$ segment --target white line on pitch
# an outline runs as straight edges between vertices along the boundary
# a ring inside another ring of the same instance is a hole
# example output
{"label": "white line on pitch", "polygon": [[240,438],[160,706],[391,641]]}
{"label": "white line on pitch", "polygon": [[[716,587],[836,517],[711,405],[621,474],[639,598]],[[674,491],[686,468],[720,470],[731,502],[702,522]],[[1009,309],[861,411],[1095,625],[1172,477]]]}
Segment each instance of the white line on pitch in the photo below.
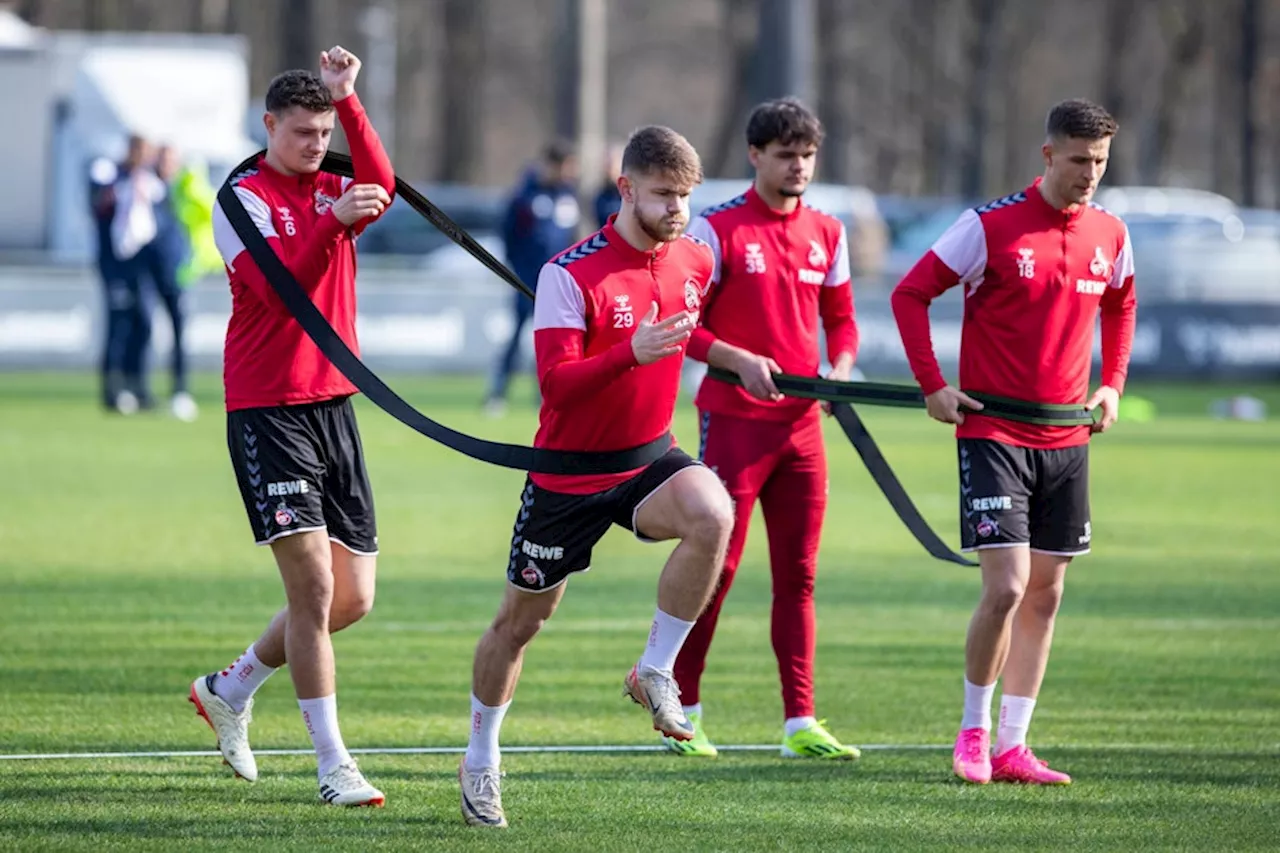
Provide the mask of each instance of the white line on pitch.
{"label": "white line on pitch", "polygon": [[[0,754],[0,760],[87,760],[91,759],[219,757],[220,751],[190,751],[84,752],[76,753]],[[668,748],[661,745],[535,745],[531,746],[503,746],[502,753],[601,753],[663,752]],[[432,755],[463,754],[466,747],[378,747],[374,748],[348,748],[349,753],[370,755],[385,754]],[[863,750],[900,751],[949,749],[949,744],[873,744],[858,746]],[[762,752],[779,750],[778,744],[744,744],[740,745],[716,745],[720,751]],[[254,749],[255,755],[314,755],[314,749]]]}

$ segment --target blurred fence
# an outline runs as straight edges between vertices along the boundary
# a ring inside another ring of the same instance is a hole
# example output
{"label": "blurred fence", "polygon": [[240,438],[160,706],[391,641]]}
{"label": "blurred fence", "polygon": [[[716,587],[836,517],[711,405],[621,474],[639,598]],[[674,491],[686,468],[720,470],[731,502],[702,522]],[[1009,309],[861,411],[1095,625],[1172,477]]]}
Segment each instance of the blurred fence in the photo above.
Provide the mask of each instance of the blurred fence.
{"label": "blurred fence", "polygon": [[[489,370],[497,351],[510,334],[510,289],[477,267],[475,274],[367,268],[359,276],[359,336],[363,357],[374,369],[422,372],[472,372]],[[1177,378],[1280,378],[1280,303],[1163,301],[1158,286],[1145,287],[1139,280],[1139,316],[1130,376]],[[103,328],[102,291],[94,271],[79,268],[0,266],[0,369],[91,369],[97,363]],[[889,306],[887,287],[870,285],[855,292],[861,339],[859,365],[869,377],[904,378],[910,375]],[[187,345],[194,367],[219,370],[230,301],[225,281],[209,280],[191,289]],[[932,309],[935,346],[944,369],[953,377],[959,345],[961,295],[956,289],[939,300]],[[157,308],[153,316],[153,367],[159,368],[172,340],[165,313]],[[526,356],[531,355],[531,333],[526,331]]]}

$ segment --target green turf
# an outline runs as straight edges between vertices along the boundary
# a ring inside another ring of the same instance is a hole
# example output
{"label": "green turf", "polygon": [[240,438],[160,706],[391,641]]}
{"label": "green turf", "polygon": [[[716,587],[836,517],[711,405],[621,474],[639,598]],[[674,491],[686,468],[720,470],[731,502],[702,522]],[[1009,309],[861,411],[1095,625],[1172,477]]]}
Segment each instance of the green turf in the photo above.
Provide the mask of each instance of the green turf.
{"label": "green turf", "polygon": [[[0,761],[0,849],[351,849],[682,850],[979,848],[1137,850],[1274,849],[1280,809],[1280,496],[1280,424],[1214,422],[1204,415],[1212,398],[1249,392],[1280,413],[1280,387],[1135,386],[1160,412],[1152,423],[1120,425],[1093,447],[1094,554],[1072,566],[1052,663],[1030,734],[1033,746],[1077,779],[1071,789],[970,788],[950,778],[948,750],[868,750],[857,764],[790,763],[767,753],[727,753],[712,763],[661,755],[507,755],[504,793],[513,829],[488,834],[462,826],[457,807],[456,756],[366,755],[360,764],[390,798],[386,810],[349,812],[319,805],[309,757],[262,756],[256,786],[233,780],[213,758]],[[191,678],[230,661],[254,638],[283,598],[268,551],[253,547],[226,455],[216,376],[200,376],[201,420],[189,426],[155,414],[123,419],[98,412],[86,377],[15,374],[0,377],[0,753],[212,749],[212,739],[184,699]],[[351,747],[461,747],[466,739],[471,653],[503,590],[507,544],[523,476],[452,455],[360,401],[360,417],[380,518],[379,598],[369,619],[336,637],[343,732]],[[818,708],[838,736],[859,744],[947,745],[958,724],[963,634],[978,589],[974,571],[929,560],[904,530],[831,423],[831,501],[818,587]],[[654,744],[645,714],[620,696],[621,679],[643,647],[664,546],[643,546],[616,530],[598,547],[593,571],[571,582],[563,607],[533,646],[503,737],[507,744]],[[709,733],[720,743],[775,743],[781,736],[777,675],[769,644],[769,589],[763,528],[758,515],[742,569],[726,608],[703,687]],[[866,408],[864,416],[917,503],[949,542],[955,540],[954,447],[947,430],[916,412]],[[481,419],[475,380],[390,378],[414,402],[452,426],[501,440],[528,441],[534,423],[524,384],[506,420]],[[253,733],[258,748],[307,747],[286,673],[260,692]],[[683,404],[677,432],[686,445],[697,439],[692,410]]]}

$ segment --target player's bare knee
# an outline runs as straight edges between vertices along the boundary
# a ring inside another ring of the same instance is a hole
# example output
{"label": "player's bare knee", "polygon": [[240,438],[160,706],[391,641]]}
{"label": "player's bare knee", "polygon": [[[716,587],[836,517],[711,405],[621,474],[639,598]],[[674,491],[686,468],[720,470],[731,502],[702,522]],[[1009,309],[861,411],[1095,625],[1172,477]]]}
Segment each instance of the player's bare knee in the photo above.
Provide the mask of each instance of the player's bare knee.
{"label": "player's bare knee", "polygon": [[1025,583],[1019,578],[1011,576],[990,580],[985,584],[982,597],[982,606],[992,614],[1003,618],[1016,609],[1022,601],[1025,593]]}
{"label": "player's bare knee", "polygon": [[494,634],[506,645],[512,649],[521,649],[529,645],[539,632],[546,621],[542,614],[526,611],[511,611],[498,616],[492,628]]}
{"label": "player's bare knee", "polygon": [[339,631],[359,621],[371,612],[374,602],[374,591],[371,589],[349,592],[341,598],[335,598],[331,609],[330,622],[330,630],[334,632]]}
{"label": "player's bare knee", "polygon": [[1064,584],[1059,581],[1054,583],[1038,586],[1027,590],[1022,603],[1022,609],[1028,611],[1041,621],[1047,622],[1055,618],[1063,596]]}
{"label": "player's bare knee", "polygon": [[681,539],[706,552],[721,555],[725,552],[733,528],[734,518],[732,503],[726,494],[718,494],[711,492],[693,508],[688,512],[684,520],[684,534]]}
{"label": "player's bare knee", "polygon": [[330,613],[332,606],[332,585],[318,583],[291,590],[288,597],[288,616],[290,624],[303,624],[328,628],[330,621]]}

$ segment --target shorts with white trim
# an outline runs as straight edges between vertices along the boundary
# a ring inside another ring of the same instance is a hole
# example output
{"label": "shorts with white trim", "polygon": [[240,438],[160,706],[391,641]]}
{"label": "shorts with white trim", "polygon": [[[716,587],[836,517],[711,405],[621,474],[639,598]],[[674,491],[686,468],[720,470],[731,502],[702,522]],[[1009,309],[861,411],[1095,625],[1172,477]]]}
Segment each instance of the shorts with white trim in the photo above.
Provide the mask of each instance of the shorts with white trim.
{"label": "shorts with white trim", "polygon": [[227,442],[236,477],[256,544],[264,545],[290,534],[326,529],[330,539],[359,555],[376,555],[378,548],[374,505],[354,411],[349,396],[314,403],[235,410],[227,414]]}
{"label": "shorts with white trim", "polygon": [[678,448],[674,448],[632,478],[606,491],[582,495],[548,491],[527,478],[513,532],[507,574],[510,583],[524,591],[541,592],[556,588],[572,574],[590,568],[593,548],[614,523],[631,531],[642,541],[653,542],[636,529],[635,516],[644,502],[674,476],[684,469],[702,464]]}
{"label": "shorts with white trim", "polygon": [[961,511],[960,518],[962,550],[968,552],[989,548],[1029,545],[1031,550],[1064,556],[1082,555],[1090,551],[1091,529],[1088,477],[1088,444],[1059,449],[1026,448],[986,439],[958,439]]}

